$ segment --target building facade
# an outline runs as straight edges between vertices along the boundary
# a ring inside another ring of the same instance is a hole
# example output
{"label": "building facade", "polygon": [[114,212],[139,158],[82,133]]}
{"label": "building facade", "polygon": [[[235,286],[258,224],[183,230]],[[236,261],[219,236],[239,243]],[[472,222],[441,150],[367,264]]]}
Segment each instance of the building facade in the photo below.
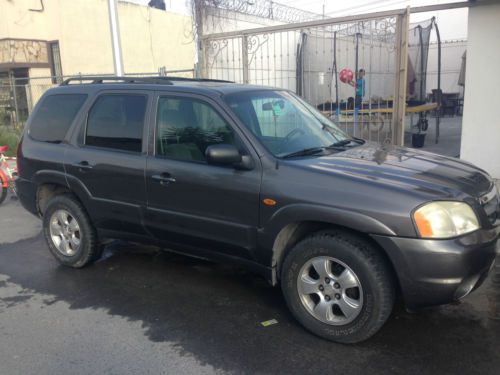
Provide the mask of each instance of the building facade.
{"label": "building facade", "polygon": [[[0,107],[13,106],[15,101],[20,113],[19,117],[25,116],[27,107],[36,100],[39,93],[29,89],[25,92],[26,85],[51,85],[60,82],[63,76],[97,74],[113,74],[114,70],[107,0],[4,0],[0,0]],[[166,70],[193,69],[195,50],[191,29],[192,25],[190,16],[131,3],[118,1],[118,8],[121,44],[125,74],[158,72],[161,67]],[[12,83],[14,79],[17,90],[16,95],[12,94]],[[40,77],[53,77],[46,80]]]}

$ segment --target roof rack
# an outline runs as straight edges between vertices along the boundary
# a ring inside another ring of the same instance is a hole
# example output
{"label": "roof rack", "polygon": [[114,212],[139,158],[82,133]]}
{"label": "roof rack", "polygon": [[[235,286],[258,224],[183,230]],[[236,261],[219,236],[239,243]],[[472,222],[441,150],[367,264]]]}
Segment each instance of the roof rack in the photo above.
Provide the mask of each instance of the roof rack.
{"label": "roof rack", "polygon": [[191,78],[172,76],[163,76],[161,77],[172,81],[183,81],[202,82],[210,82],[229,83],[236,83],[233,81],[216,79],[200,78]]}
{"label": "roof rack", "polygon": [[190,78],[170,76],[161,76],[139,77],[132,77],[110,76],[84,76],[80,77],[71,77],[63,81],[59,86],[65,86],[70,84],[70,82],[77,81],[81,83],[84,81],[90,81],[89,84],[101,84],[107,81],[129,83],[137,83],[160,84],[172,85],[174,80],[175,81],[208,82],[235,83],[231,81],[219,80],[215,79],[195,78]]}
{"label": "roof rack", "polygon": [[172,84],[171,80],[164,79],[167,77],[131,77],[109,76],[84,76],[80,77],[71,77],[63,81],[60,85],[63,86],[69,85],[72,81],[79,81],[81,84],[85,81],[91,81],[88,83],[92,84],[105,83],[105,81],[112,81],[114,82],[123,81],[123,83],[151,83]]}

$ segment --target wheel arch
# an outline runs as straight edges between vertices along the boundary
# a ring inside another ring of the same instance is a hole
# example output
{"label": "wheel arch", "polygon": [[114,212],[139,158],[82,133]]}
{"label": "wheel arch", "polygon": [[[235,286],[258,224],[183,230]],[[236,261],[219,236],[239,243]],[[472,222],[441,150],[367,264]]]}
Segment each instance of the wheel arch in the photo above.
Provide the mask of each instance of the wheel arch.
{"label": "wheel arch", "polygon": [[281,267],[288,252],[298,243],[303,239],[318,232],[330,230],[333,231],[340,231],[355,236],[375,249],[381,254],[386,261],[391,271],[391,276],[394,281],[396,289],[400,292],[400,284],[398,275],[395,266],[386,250],[367,233],[341,224],[326,221],[310,220],[291,222],[283,226],[275,238],[272,248],[272,267],[273,271],[272,280],[273,285],[276,285],[281,277]]}
{"label": "wheel arch", "polygon": [[38,171],[34,177],[33,182],[37,185],[36,196],[36,207],[40,216],[43,216],[48,203],[53,197],[62,194],[70,194],[83,205],[82,203],[86,200],[85,194],[81,190],[72,188],[68,182],[67,177],[63,172],[55,171]]}
{"label": "wheel arch", "polygon": [[57,183],[46,182],[38,185],[36,193],[36,207],[39,215],[43,217],[44,213],[49,202],[55,196],[67,193],[71,193],[68,187]]}
{"label": "wheel arch", "polygon": [[273,214],[264,227],[262,241],[265,247],[272,250],[272,255],[271,266],[278,266],[284,250],[289,247],[290,241],[296,240],[302,233],[322,229],[325,227],[335,227],[355,231],[364,235],[371,234],[376,234],[392,236],[397,235],[391,228],[376,219],[365,214],[335,207],[322,206],[313,204],[292,204],[281,208]]}

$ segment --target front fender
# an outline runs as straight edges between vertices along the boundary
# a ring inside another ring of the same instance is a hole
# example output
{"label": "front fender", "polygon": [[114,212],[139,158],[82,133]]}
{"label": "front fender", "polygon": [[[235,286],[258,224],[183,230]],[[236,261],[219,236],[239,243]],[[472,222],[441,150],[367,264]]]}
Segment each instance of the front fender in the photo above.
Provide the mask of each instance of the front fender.
{"label": "front fender", "polygon": [[341,226],[365,233],[370,234],[378,234],[388,236],[395,236],[396,234],[393,230],[381,222],[369,216],[360,213],[338,208],[311,204],[301,204],[294,204],[283,207],[276,211],[264,225],[259,232],[259,247],[264,250],[262,252],[263,258],[259,260],[267,265],[272,265],[273,253],[275,250],[275,241],[282,230],[291,224],[306,222],[315,222],[324,223]]}
{"label": "front fender", "polygon": [[397,235],[394,231],[384,224],[377,220],[369,216],[356,212],[338,208],[311,204],[293,204],[281,208],[273,214],[265,227],[265,231],[275,235],[286,225],[290,223],[304,221],[317,221],[339,225],[363,232],[372,234]]}

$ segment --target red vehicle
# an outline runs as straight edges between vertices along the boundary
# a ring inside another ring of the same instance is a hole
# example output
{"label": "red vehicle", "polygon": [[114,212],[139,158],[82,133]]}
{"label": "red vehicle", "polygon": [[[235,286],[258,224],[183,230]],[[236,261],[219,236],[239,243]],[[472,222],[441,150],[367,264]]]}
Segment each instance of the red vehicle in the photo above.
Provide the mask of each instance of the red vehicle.
{"label": "red vehicle", "polygon": [[0,205],[6,198],[9,187],[13,193],[16,194],[15,186],[14,182],[17,175],[17,167],[9,167],[9,161],[14,161],[17,159],[14,157],[6,157],[4,153],[8,150],[8,146],[0,146]]}

